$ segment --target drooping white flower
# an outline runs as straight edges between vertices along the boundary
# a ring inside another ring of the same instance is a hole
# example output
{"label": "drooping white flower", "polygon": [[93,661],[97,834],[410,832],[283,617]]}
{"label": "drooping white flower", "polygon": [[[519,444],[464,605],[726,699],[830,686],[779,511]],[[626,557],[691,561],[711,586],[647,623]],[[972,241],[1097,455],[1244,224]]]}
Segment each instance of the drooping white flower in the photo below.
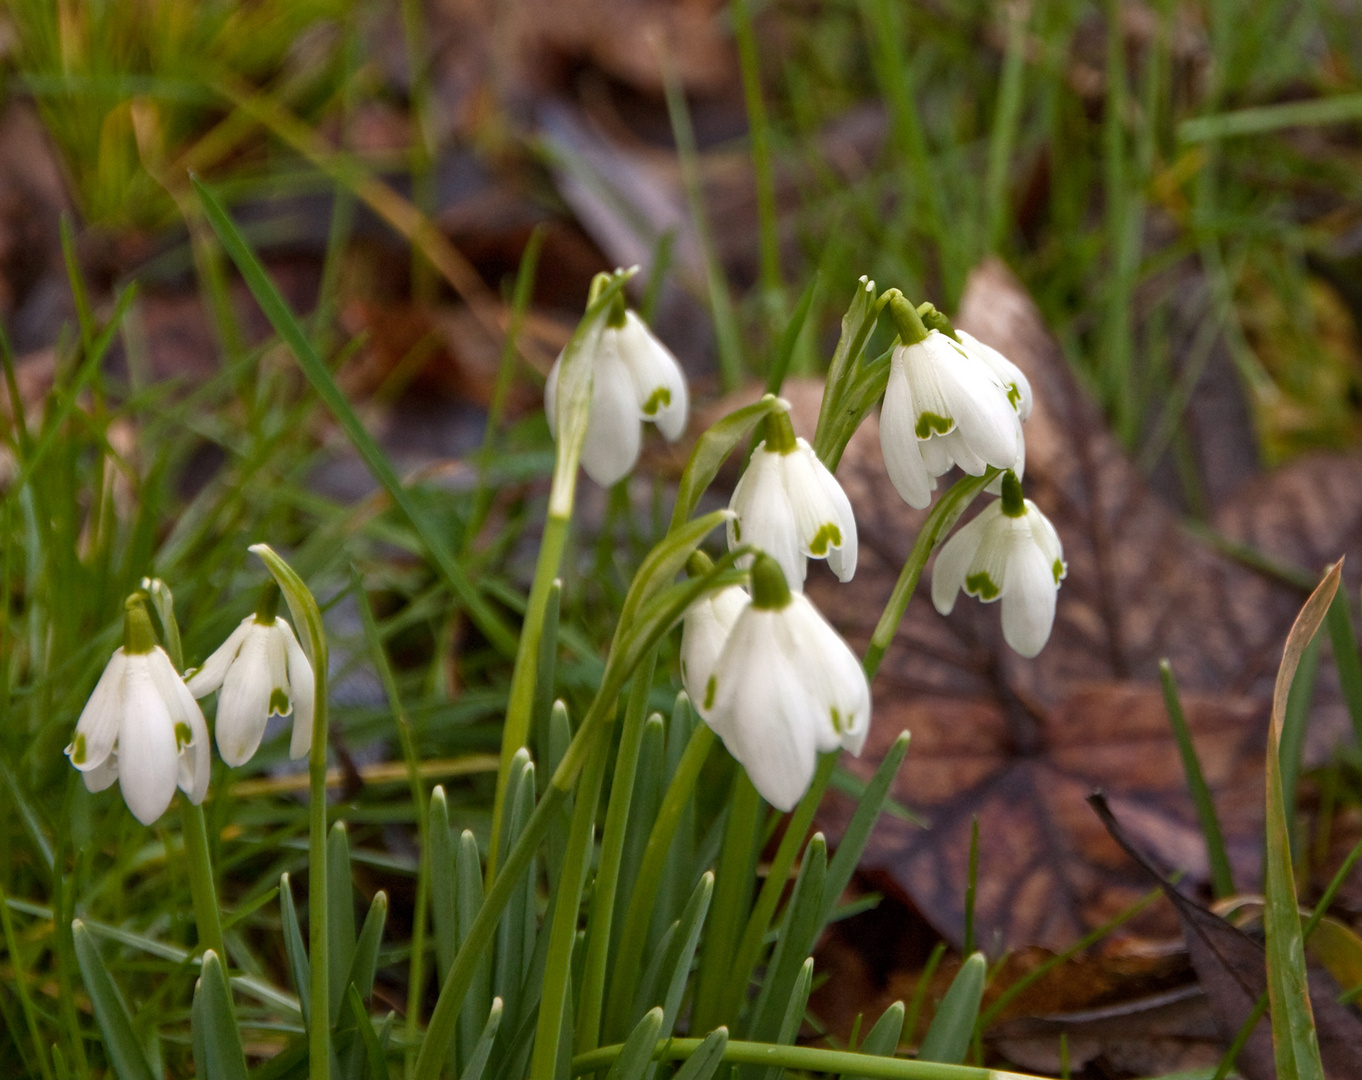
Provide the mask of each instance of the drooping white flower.
{"label": "drooping white flower", "polygon": [[[766,438],[754,449],[747,468],[736,487],[729,506],[736,516],[727,524],[729,550],[748,544],[766,552],[779,563],[791,588],[801,591],[806,574],[806,557],[825,558],[833,571],[843,583],[854,575],[857,559],[857,529],[851,505],[839,483],[803,438],[796,438],[786,410],[772,412],[766,420]],[[750,556],[739,562],[748,566]]]}
{"label": "drooping white flower", "polygon": [[937,556],[932,575],[932,599],[939,613],[949,614],[961,589],[987,603],[1001,599],[1003,637],[1016,652],[1028,658],[1038,655],[1048,639],[1053,625],[1059,583],[1067,573],[1060,540],[1052,524],[1034,504],[1022,496],[1020,482],[1013,472],[1003,473],[1003,494],[947,540]]}
{"label": "drooping white flower", "polygon": [[758,791],[774,808],[790,811],[807,790],[815,772],[817,753],[845,749],[859,756],[868,732],[870,713],[870,689],[862,667],[844,641],[803,594],[790,592],[778,562],[760,553],[752,565],[752,596],[737,616],[715,664],[713,705],[702,715],[746,771]]}
{"label": "drooping white flower", "polygon": [[966,352],[985,363],[1004,386],[1009,398],[1021,421],[1029,420],[1033,407],[1033,394],[1029,381],[1023,372],[999,350],[981,341],[964,330],[956,329],[956,333]]}
{"label": "drooping white flower", "polygon": [[217,745],[224,762],[233,767],[245,764],[258,749],[270,715],[293,716],[290,758],[299,759],[310,751],[315,703],[315,690],[312,667],[287,621],[276,615],[279,589],[270,582],[255,613],[245,618],[224,642],[187,681],[188,688],[196,699],[220,689],[215,723]]}
{"label": "drooping white flower", "polygon": [[880,418],[881,443],[888,473],[897,491],[911,505],[922,509],[929,504],[936,478],[956,465],[971,475],[981,475],[991,466],[1003,469],[1016,467],[1024,450],[1018,409],[1023,399],[1029,403],[1030,388],[1018,370],[1015,388],[993,369],[992,364],[934,328],[909,344],[897,345],[891,356],[891,366]]}
{"label": "drooping white flower", "polygon": [[208,731],[202,712],[164,650],[157,644],[143,599],[139,595],[129,600],[125,616],[125,644],[115,651],[78,720],[74,737],[65,752],[91,792],[103,791],[117,780],[128,808],[144,825],[151,825],[166,811],[178,785],[194,805],[202,802],[207,793],[211,767]]}
{"label": "drooping white flower", "polygon": [[[676,358],[633,311],[622,311],[583,343],[583,359],[591,368],[590,414],[580,462],[590,477],[602,486],[610,486],[628,474],[638,459],[641,442],[641,422],[652,421],[669,441],[675,441],[685,430],[688,414],[687,382]],[[557,436],[558,377],[563,358],[560,353],[549,374],[545,388],[545,409],[551,433]]]}

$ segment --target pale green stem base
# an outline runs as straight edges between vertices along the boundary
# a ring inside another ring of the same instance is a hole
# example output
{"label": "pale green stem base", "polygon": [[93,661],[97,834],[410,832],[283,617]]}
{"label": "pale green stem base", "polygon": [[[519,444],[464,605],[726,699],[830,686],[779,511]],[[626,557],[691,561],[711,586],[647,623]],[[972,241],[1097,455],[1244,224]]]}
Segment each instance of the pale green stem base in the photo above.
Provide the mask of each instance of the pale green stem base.
{"label": "pale green stem base", "polygon": [[199,945],[204,949],[212,949],[222,960],[225,966],[228,962],[210,856],[206,822],[202,806],[191,803],[183,794],[179,800],[185,851],[190,879],[192,901],[198,930]]}

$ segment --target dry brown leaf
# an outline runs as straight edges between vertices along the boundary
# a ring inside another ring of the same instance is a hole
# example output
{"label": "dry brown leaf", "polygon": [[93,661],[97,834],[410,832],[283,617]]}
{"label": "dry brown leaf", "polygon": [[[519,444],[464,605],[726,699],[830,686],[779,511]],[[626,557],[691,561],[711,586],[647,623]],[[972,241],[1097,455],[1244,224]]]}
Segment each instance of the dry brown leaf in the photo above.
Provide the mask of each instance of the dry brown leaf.
{"label": "dry brown leaf", "polygon": [[[880,824],[863,865],[888,877],[946,937],[961,940],[971,820],[980,819],[978,939],[984,947],[1065,946],[1133,901],[1148,887],[1093,819],[1082,800],[1095,787],[1104,788],[1135,841],[1168,864],[1205,878],[1206,854],[1158,689],[1157,663],[1167,655],[1179,679],[1193,737],[1216,800],[1236,873],[1244,885],[1256,880],[1261,839],[1261,761],[1272,685],[1283,642],[1302,599],[1299,591],[1236,562],[1189,534],[1122,454],[1097,410],[1073,377],[1029,297],[1006,269],[995,261],[973,273],[957,321],[1013,358],[1032,381],[1037,406],[1027,426],[1027,492],[1056,524],[1069,565],[1050,644],[1034,662],[1022,659],[1002,644],[997,608],[963,600],[948,619],[937,615],[923,589],[914,599],[876,681],[873,729],[865,754],[848,766],[866,778],[901,729],[913,731],[913,744],[893,795],[930,819],[928,830],[892,818]],[[1314,569],[1361,546],[1362,495],[1357,458],[1313,460],[1266,478],[1227,502],[1217,523],[1225,532]],[[849,586],[834,585],[826,574],[811,575],[809,592],[854,643],[865,645],[924,515],[902,504],[885,474],[872,417],[849,447],[838,472],[861,523],[862,566]],[[1317,746],[1331,742],[1346,722],[1330,663],[1322,663],[1311,732]],[[1145,932],[1170,933],[1174,926],[1167,911],[1144,922]],[[826,823],[835,830],[846,807],[831,809]]]}

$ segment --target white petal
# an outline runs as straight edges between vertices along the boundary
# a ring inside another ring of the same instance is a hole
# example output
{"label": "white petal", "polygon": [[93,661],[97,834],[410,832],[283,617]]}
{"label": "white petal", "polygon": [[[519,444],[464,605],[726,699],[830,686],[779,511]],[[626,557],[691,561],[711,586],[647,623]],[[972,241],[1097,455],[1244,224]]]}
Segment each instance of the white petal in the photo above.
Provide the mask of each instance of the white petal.
{"label": "white petal", "polygon": [[559,372],[563,357],[561,352],[554,362],[546,379],[544,397],[544,404],[545,414],[551,436],[556,440],[557,422],[556,410],[557,402],[557,389]]}
{"label": "white petal", "polygon": [[[895,355],[901,355],[913,403],[910,425],[916,437],[924,441],[930,437],[947,433],[955,427],[957,420],[941,382],[959,355],[952,342],[938,331],[932,329],[924,340],[896,350]],[[925,425],[919,430],[919,423]]]}
{"label": "white petal", "polygon": [[166,704],[153,679],[147,656],[129,656],[125,677],[124,716],[119,735],[119,778],[122,794],[132,813],[145,825],[152,825],[167,809],[177,786],[179,769],[177,745],[173,722]]}
{"label": "white petal", "polygon": [[896,490],[910,506],[921,509],[929,505],[935,484],[924,463],[920,446],[913,430],[915,412],[911,392],[900,355],[904,350],[900,348],[895,350],[880,417],[880,434],[882,451],[887,471]]}
{"label": "white petal", "polygon": [[601,486],[609,487],[628,474],[638,459],[640,447],[640,413],[631,376],[614,348],[603,346],[607,338],[603,337],[603,345],[595,355],[589,423],[580,461],[589,476]]}
{"label": "white petal", "polygon": [[1052,576],[1054,576],[1053,566],[1056,562],[1061,565],[1057,577],[1061,579],[1066,576],[1067,567],[1063,560],[1063,555],[1061,541],[1053,525],[1031,500],[1027,499],[1024,504],[1026,508],[1026,519],[1031,527],[1033,539],[1048,559],[1052,567]]}
{"label": "white petal", "polygon": [[[148,657],[148,667],[158,692],[165,703],[176,731],[177,745],[177,783],[195,805],[200,804],[207,795],[211,771],[210,739],[206,723],[199,705],[163,650],[157,647]],[[181,736],[180,724],[188,728],[188,738]]]}
{"label": "white petal", "polygon": [[[1017,446],[1017,455],[1013,464],[1010,468],[1020,481],[1025,475],[1025,437],[1020,417],[1018,417],[1016,426]],[[989,493],[995,495],[1001,495],[1003,477],[999,475],[984,489]]]}
{"label": "white petal", "polygon": [[854,516],[849,500],[831,472],[823,465],[807,442],[800,437],[795,451],[782,457],[786,489],[796,518],[802,552],[811,557],[826,558],[841,582],[848,581],[854,574],[857,558],[857,536]]}
{"label": "white petal", "polygon": [[68,756],[74,755],[78,747],[83,750],[80,761],[71,760],[74,766],[84,772],[101,766],[110,755],[116,744],[123,715],[124,682],[127,662],[121,646],[112,655],[83,710],[78,720],[73,741],[66,749]]}
{"label": "white petal", "polygon": [[220,687],[229,667],[239,651],[242,642],[250,631],[250,627],[254,624],[254,614],[247,616],[220,646],[189,679],[187,684],[194,697],[202,698]]}
{"label": "white petal", "polygon": [[[949,415],[955,419],[960,436],[972,453],[988,464],[1001,468],[1009,468],[1016,460],[1017,415],[999,381],[986,366],[962,350],[952,347],[954,356],[936,369],[937,383]],[[977,476],[983,469],[971,468],[966,470]],[[963,469],[965,465],[957,452],[956,459]]]}
{"label": "white petal", "polygon": [[271,686],[268,656],[268,630],[256,625],[243,641],[236,660],[228,670],[219,695],[216,719],[216,739],[220,755],[229,766],[236,767],[244,764],[253,756],[263,736],[267,720]]}
{"label": "white petal", "polygon": [[1051,562],[1039,546],[1029,539],[1015,545],[1007,565],[1007,578],[1002,599],[1002,627],[1005,640],[1019,654],[1028,658],[1036,656],[1044,646],[1051,632],[1055,613],[1057,588],[1053,575]]}
{"label": "white petal", "polygon": [[730,586],[691,605],[684,617],[680,654],[683,684],[694,706],[702,717],[708,718],[713,704],[715,689],[714,670],[731,628],[748,601],[747,593],[739,586]]}
{"label": "white petal", "polygon": [[290,749],[290,758],[296,760],[307,755],[311,747],[315,702],[315,685],[313,668],[286,620],[281,618],[276,620],[276,625],[284,637],[287,655],[288,677],[294,709]]}
{"label": "white petal", "polygon": [[634,312],[628,311],[624,326],[617,331],[619,352],[634,381],[638,407],[644,419],[652,421],[669,441],[674,441],[684,433],[688,416],[688,391],[685,377],[675,357]]}
{"label": "white petal", "polygon": [[292,713],[293,705],[287,666],[287,641],[279,627],[279,619],[269,627],[266,639],[268,666],[270,678],[271,693],[268,714],[286,717]]}
{"label": "white petal", "polygon": [[949,472],[956,464],[954,449],[959,442],[958,433],[953,432],[946,436],[936,436],[917,443],[923,463],[929,475],[934,478]]}
{"label": "white petal", "polygon": [[958,530],[946,541],[936,556],[931,575],[931,593],[934,606],[943,615],[948,615],[953,609],[959,590],[964,587],[965,578],[989,522],[1000,510],[1000,503],[995,502]]}
{"label": "white petal", "polygon": [[[792,590],[801,590],[806,572],[806,560],[800,546],[797,523],[784,480],[784,468],[779,454],[766,451],[763,442],[753,453],[747,469],[735,489],[729,506],[737,516],[728,526],[730,550],[741,544],[754,546],[764,551],[779,563]],[[750,556],[739,561],[742,566],[750,565]]]}
{"label": "white petal", "polygon": [[743,765],[757,790],[771,805],[782,811],[791,810],[809,787],[816,763],[816,735],[819,717],[799,685],[788,658],[781,651],[775,626],[782,613],[748,608],[739,616],[716,669],[717,692],[713,711],[719,720],[716,729],[735,758]]}
{"label": "white petal", "polygon": [[785,648],[805,692],[814,704],[819,720],[816,732],[818,750],[826,752],[844,748],[859,756],[868,732],[870,713],[870,689],[863,667],[848,645],[811,602],[801,594],[781,614],[787,641]]}
{"label": "white petal", "polygon": [[117,752],[111,752],[100,765],[81,773],[86,787],[90,792],[95,793],[105,790],[118,780]]}
{"label": "white petal", "polygon": [[967,351],[988,366],[1005,387],[1013,391],[1014,407],[1022,421],[1029,419],[1033,405],[1032,390],[1028,379],[1018,367],[998,350],[980,341],[965,331],[957,329],[957,334]]}

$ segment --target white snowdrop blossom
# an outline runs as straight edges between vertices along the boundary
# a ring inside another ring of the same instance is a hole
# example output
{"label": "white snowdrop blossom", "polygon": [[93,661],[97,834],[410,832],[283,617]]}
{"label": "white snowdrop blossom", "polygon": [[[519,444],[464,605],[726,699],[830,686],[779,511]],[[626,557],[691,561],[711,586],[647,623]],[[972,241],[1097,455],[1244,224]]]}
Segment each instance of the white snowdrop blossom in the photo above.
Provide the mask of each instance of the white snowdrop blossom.
{"label": "white snowdrop blossom", "polygon": [[871,705],[869,683],[853,652],[804,594],[790,591],[778,562],[760,553],[752,565],[752,596],[737,615],[715,664],[712,705],[701,714],[745,769],[760,795],[780,811],[790,811],[808,789],[815,771],[817,753],[844,749],[859,756],[868,732]]}
{"label": "white snowdrop blossom", "polygon": [[[1016,459],[1011,467],[1019,479],[1023,477],[1025,468],[1025,440],[1022,424],[1029,419],[1033,406],[1033,395],[1029,381],[1023,372],[999,350],[978,340],[964,330],[954,331],[966,351],[986,364],[1002,383],[1016,412],[1017,448]],[[998,477],[985,490],[996,495],[1001,494],[1002,477]]]}
{"label": "white snowdrop blossom", "polygon": [[[783,409],[769,414],[765,428],[766,438],[756,447],[729,503],[734,515],[726,528],[730,551],[744,544],[761,549],[778,562],[791,588],[801,591],[806,575],[806,557],[825,558],[840,581],[849,581],[855,573],[857,558],[857,528],[850,503],[840,484],[818,458],[806,440],[795,437],[787,411]],[[738,565],[750,565],[751,557],[746,555]]]}
{"label": "white snowdrop blossom", "polygon": [[134,816],[145,825],[152,825],[167,809],[178,785],[194,805],[201,804],[207,793],[211,767],[208,730],[202,712],[164,650],[157,643],[142,596],[129,599],[125,615],[124,645],[114,652],[78,720],[74,737],[65,752],[91,792],[102,791],[118,781],[124,799]]}
{"label": "white snowdrop blossom", "polygon": [[246,617],[223,643],[188,680],[188,690],[199,699],[219,689],[215,726],[219,753],[229,766],[237,767],[249,761],[259,747],[270,715],[293,716],[290,758],[299,759],[310,751],[315,702],[313,669],[287,621],[276,616],[280,591],[272,582],[266,586],[256,613]]}
{"label": "white snowdrop blossom", "polygon": [[[591,392],[588,425],[580,461],[589,476],[603,487],[612,485],[632,471],[640,453],[642,420],[652,421],[670,442],[684,434],[688,416],[688,391],[685,377],[674,355],[633,311],[620,310],[582,344],[582,359],[591,367]],[[557,438],[558,375],[564,357],[560,353],[549,374],[545,388],[545,409],[551,433]]]}
{"label": "white snowdrop blossom", "polygon": [[993,360],[982,358],[934,328],[913,339],[912,327],[903,326],[900,333],[908,343],[894,348],[880,419],[881,443],[888,473],[898,493],[912,506],[925,509],[936,486],[935,479],[956,465],[971,475],[981,475],[991,466],[1002,469],[1019,468],[1024,451],[1019,412],[1024,401],[1029,413],[1030,389],[1022,374],[999,354],[996,358],[1012,370],[1001,375],[995,371]]}
{"label": "white snowdrop blossom", "polygon": [[932,599],[942,615],[950,614],[960,589],[986,603],[1001,599],[1003,637],[1016,652],[1028,659],[1039,654],[1052,631],[1058,588],[1067,571],[1060,540],[1052,524],[1031,501],[1022,497],[1020,482],[1013,472],[1004,473],[1002,496],[949,538],[937,556],[932,575]]}

